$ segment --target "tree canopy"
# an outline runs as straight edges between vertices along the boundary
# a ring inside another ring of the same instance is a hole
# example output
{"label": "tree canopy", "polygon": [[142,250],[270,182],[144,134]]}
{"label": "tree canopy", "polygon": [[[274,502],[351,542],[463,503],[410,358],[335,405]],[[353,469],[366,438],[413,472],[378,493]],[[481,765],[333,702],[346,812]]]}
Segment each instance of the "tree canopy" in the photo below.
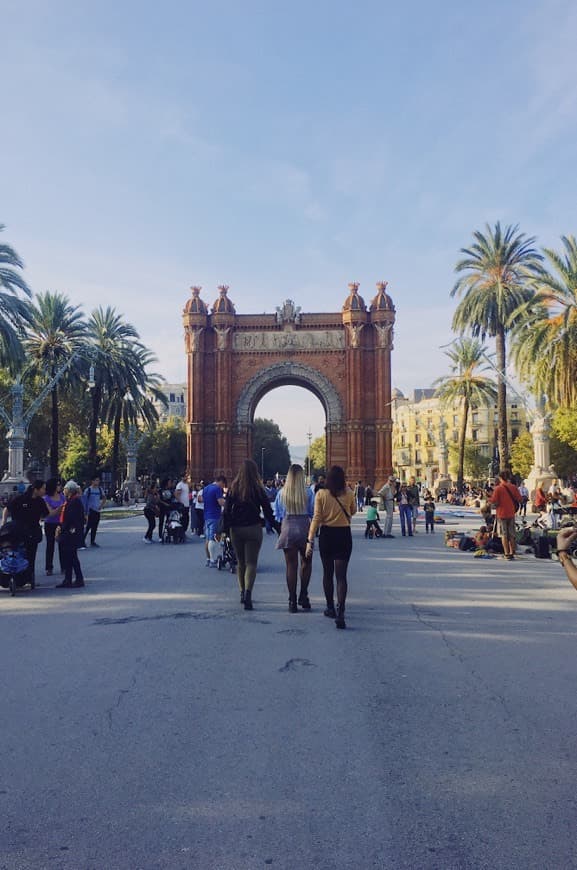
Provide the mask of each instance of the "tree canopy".
{"label": "tree canopy", "polygon": [[290,465],[290,454],[288,441],[281,431],[279,427],[272,419],[255,418],[253,425],[253,451],[252,456],[260,471],[262,470],[264,479],[271,478],[278,474],[285,475]]}

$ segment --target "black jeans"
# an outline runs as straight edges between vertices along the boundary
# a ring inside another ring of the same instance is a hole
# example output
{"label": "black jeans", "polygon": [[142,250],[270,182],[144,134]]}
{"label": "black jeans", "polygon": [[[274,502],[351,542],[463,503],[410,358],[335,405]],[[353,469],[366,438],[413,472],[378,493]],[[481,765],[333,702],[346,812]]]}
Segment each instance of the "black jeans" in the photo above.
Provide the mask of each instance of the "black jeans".
{"label": "black jeans", "polygon": [[[53,571],[54,567],[55,535],[57,523],[51,523],[45,522],[44,529],[46,540],[45,567],[46,571]],[[61,572],[63,570],[62,549],[60,542],[58,542],[58,549],[60,568]]]}
{"label": "black jeans", "polygon": [[92,509],[89,509],[87,522],[84,537],[85,541],[89,531],[90,533],[90,541],[92,545],[95,541],[97,531],[100,520],[100,512]]}
{"label": "black jeans", "polygon": [[61,552],[62,566],[64,570],[64,583],[72,583],[72,577],[73,571],[77,582],[82,582],[84,578],[77,553],[77,545],[65,544],[61,546]]}

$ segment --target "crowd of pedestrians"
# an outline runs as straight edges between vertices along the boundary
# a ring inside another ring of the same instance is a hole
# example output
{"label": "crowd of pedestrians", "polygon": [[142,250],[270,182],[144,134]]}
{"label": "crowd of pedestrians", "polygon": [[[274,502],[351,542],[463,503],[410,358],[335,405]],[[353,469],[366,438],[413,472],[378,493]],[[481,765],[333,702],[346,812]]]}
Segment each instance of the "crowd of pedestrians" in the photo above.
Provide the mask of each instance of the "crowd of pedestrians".
{"label": "crowd of pedestrians", "polygon": [[[147,525],[143,542],[153,544],[155,530],[163,543],[173,510],[178,512],[183,541],[188,529],[204,543],[206,567],[215,567],[222,543],[227,538],[236,557],[236,569],[241,602],[246,610],[253,610],[253,592],[264,531],[279,535],[275,546],[284,553],[289,612],[311,609],[309,590],[315,545],[318,541],[326,605],[324,615],[333,619],[338,628],[344,628],[348,565],[352,551],[351,517],[361,511],[366,519],[365,537],[392,538],[393,515],[396,506],[402,536],[413,537],[417,531],[419,508],[423,508],[426,534],[435,532],[435,501],[431,491],[419,488],[413,476],[406,482],[398,481],[391,475],[377,493],[360,481],[349,487],[342,467],[333,466],[326,477],[318,476],[308,487],[302,466],[292,464],[285,478],[262,481],[254,460],[245,459],[229,487],[224,474],[217,475],[211,483],[195,483],[184,474],[177,479],[165,478],[147,490],[143,512]],[[56,588],[85,587],[78,551],[97,546],[97,533],[106,497],[97,474],[83,491],[76,481],[36,480],[10,500],[3,512],[3,522],[10,520],[18,527],[33,581],[35,577],[37,548],[42,539],[42,523],[46,540],[45,575],[53,576],[57,562],[63,578]],[[466,498],[477,506],[485,522],[477,534],[482,548],[497,534],[501,541],[504,558],[511,561],[515,558],[516,518],[525,516],[530,495],[525,485],[515,486],[508,471],[502,471],[495,484],[467,492]],[[533,495],[534,508],[553,515],[552,528],[558,508],[566,499],[556,479],[547,489],[539,486]],[[573,576],[570,561],[564,559],[569,579]],[[449,494],[438,493],[438,498],[449,502]],[[381,529],[379,509],[384,510],[384,525]],[[577,496],[573,491],[573,501],[577,509]]]}

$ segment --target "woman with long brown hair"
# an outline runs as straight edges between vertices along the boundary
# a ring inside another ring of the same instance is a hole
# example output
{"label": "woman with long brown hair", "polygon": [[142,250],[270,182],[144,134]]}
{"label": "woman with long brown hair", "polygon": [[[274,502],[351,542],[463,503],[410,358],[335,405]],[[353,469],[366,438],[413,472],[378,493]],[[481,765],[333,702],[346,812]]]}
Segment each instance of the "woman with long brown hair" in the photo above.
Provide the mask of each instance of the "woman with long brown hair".
{"label": "woman with long brown hair", "polygon": [[[306,557],[311,559],[314,546],[315,532],[320,528],[319,547],[323,569],[323,585],[327,606],[324,612],[325,616],[335,619],[336,627],[340,629],[346,628],[344,615],[347,590],[347,570],[352,550],[351,518],[356,512],[356,501],[353,491],[347,487],[343,467],[333,465],[328,473],[324,489],[320,489],[316,494],[313,519],[310,526],[306,550]],[[334,579],[336,575],[337,610],[334,605]]]}
{"label": "woman with long brown hair", "polygon": [[232,483],[226,497],[223,513],[223,527],[226,532],[230,532],[231,541],[237,557],[237,574],[240,591],[240,598],[245,610],[252,610],[252,591],[256,575],[258,558],[263,536],[263,524],[261,518],[261,511],[272,526],[277,527],[272,510],[255,462],[251,459],[246,459],[242,463],[238,473]]}
{"label": "woman with long brown hair", "polygon": [[277,521],[282,521],[279,539],[275,547],[284,551],[286,566],[286,578],[289,595],[289,612],[294,613],[298,612],[297,601],[297,577],[300,557],[300,577],[301,585],[298,603],[304,611],[311,609],[308,591],[312,567],[312,560],[306,557],[306,547],[310,523],[314,506],[314,497],[312,491],[306,488],[303,467],[293,463],[288,470],[284,487],[278,492],[274,505],[274,513]]}

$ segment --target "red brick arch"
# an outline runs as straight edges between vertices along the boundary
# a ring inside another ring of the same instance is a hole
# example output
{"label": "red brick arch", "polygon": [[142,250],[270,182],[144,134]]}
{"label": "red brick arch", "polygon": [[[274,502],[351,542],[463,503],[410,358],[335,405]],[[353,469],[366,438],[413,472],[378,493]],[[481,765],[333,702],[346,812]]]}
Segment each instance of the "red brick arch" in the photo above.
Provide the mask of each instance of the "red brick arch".
{"label": "red brick arch", "polygon": [[391,357],[394,316],[394,306],[385,292],[386,284],[378,283],[379,292],[368,310],[358,292],[358,285],[353,285],[340,313],[303,313],[289,299],[273,314],[237,314],[224,286],[210,313],[200,297],[200,288],[195,287],[183,314],[187,357],[188,397],[187,437],[189,470],[194,479],[206,478],[221,470],[229,476],[235,473],[241,461],[252,454],[252,427],[255,409],[262,396],[280,385],[297,385],[307,388],[320,399],[326,414],[327,462],[344,465],[350,480],[359,479],[379,485],[392,470],[391,415]]}

